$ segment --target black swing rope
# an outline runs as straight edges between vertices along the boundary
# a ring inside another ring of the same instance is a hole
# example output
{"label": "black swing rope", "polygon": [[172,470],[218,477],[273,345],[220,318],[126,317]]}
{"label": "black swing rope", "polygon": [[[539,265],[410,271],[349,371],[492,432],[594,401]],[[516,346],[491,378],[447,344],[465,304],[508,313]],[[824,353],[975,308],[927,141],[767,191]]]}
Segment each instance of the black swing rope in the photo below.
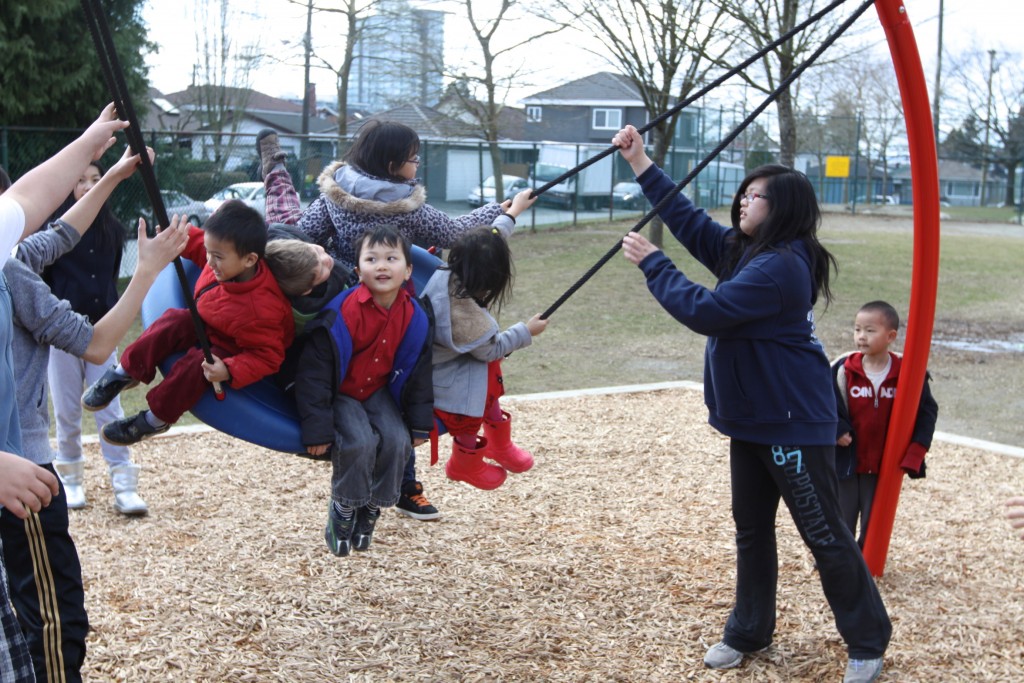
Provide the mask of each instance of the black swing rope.
{"label": "black swing rope", "polygon": [[[99,0],[81,0],[86,20],[98,55],[102,73],[112,97],[118,116],[129,123],[125,134],[132,151],[140,156],[141,163],[140,174],[148,197],[153,207],[155,220],[159,226],[167,226],[169,221],[165,206],[157,184],[155,175],[132,103],[108,25]],[[175,257],[174,262],[176,274],[195,328],[198,341],[207,363],[213,363],[213,357],[207,336],[180,257]],[[223,398],[224,392],[219,382],[214,382],[213,387],[218,398]]]}
{"label": "black swing rope", "polygon": [[[866,0],[829,35],[807,60],[802,63],[759,105],[672,189],[631,228],[629,232],[638,232],[644,227],[716,157],[730,144],[811,65],[873,4],[875,0]],[[642,134],[648,131],[655,125],[696,100],[760,58],[770,50],[790,39],[793,35],[845,2],[847,0],[837,0],[830,5],[793,29],[698,92],[651,121],[637,132]],[[547,309],[541,315],[541,319],[547,319],[578,290],[622,248],[622,238]],[[534,192],[539,194],[606,156],[615,152],[619,148],[614,145]]]}

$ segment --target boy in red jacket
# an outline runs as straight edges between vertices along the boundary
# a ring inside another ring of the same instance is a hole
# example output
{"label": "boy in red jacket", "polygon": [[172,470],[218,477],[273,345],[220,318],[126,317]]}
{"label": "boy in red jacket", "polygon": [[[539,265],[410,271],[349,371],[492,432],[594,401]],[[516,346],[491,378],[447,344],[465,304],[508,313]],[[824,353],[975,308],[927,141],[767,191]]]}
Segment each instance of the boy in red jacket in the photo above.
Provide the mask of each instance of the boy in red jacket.
{"label": "boy in red jacket", "polygon": [[[855,536],[858,515],[860,519],[859,545],[863,548],[902,361],[902,356],[889,349],[898,336],[899,315],[891,305],[883,301],[872,301],[861,307],[856,316],[853,337],[857,350],[841,356],[832,363],[838,411],[836,466],[839,483],[839,502],[845,522]],[[903,470],[913,479],[925,476],[924,458],[932,439],[939,410],[929,388],[930,376],[926,375],[910,444],[900,463]]]}
{"label": "boy in red jacket", "polygon": [[83,408],[94,411],[104,407],[122,390],[154,379],[158,363],[171,354],[184,350],[184,355],[176,361],[163,381],[147,393],[148,410],[104,425],[100,435],[108,442],[126,446],[165,431],[199,400],[209,383],[220,382],[239,389],[277,371],[294,336],[294,322],[291,307],[263,258],[267,240],[267,226],[258,212],[237,199],[226,202],[213,214],[202,229],[190,226],[189,242],[182,255],[203,267],[194,291],[199,314],[205,325],[214,362],[206,363],[188,309],[169,309],[124,351],[120,364],[107,371],[82,397]]}

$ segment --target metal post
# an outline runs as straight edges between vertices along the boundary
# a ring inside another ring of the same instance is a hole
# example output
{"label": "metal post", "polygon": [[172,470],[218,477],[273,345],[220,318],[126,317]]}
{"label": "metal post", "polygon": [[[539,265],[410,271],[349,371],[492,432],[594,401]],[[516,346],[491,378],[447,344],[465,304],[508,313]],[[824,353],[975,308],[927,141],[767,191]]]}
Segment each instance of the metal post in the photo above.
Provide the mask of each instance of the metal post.
{"label": "metal post", "polygon": [[[310,101],[310,69],[311,47],[311,24],[313,5],[313,0],[307,0],[307,20],[306,31],[303,37],[304,53],[304,89],[301,133],[303,137],[301,141],[301,155],[304,165],[308,155],[308,139],[310,130],[309,121],[311,105]],[[300,181],[300,190],[305,181],[305,169],[302,169]],[[348,112],[339,112],[339,116],[344,120]]]}
{"label": "metal post", "polygon": [[989,60],[989,68],[987,80],[987,100],[986,109],[985,132],[983,152],[984,157],[983,161],[981,185],[979,198],[981,207],[986,206],[987,194],[987,184],[990,155],[989,149],[992,111],[992,83],[993,75],[995,71],[994,62],[996,50],[992,49],[988,50]]}

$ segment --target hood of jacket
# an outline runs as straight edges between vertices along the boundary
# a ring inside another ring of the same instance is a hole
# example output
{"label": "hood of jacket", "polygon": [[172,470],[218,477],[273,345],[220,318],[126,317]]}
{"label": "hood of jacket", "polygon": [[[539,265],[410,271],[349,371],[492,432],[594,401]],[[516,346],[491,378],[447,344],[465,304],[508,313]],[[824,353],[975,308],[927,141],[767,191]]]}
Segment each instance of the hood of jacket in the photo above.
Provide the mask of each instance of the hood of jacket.
{"label": "hood of jacket", "polygon": [[318,179],[319,189],[329,201],[340,207],[357,213],[393,215],[407,214],[423,206],[426,200],[426,193],[424,188],[413,181],[406,183],[399,183],[371,176],[344,162],[334,162],[324,169]]}

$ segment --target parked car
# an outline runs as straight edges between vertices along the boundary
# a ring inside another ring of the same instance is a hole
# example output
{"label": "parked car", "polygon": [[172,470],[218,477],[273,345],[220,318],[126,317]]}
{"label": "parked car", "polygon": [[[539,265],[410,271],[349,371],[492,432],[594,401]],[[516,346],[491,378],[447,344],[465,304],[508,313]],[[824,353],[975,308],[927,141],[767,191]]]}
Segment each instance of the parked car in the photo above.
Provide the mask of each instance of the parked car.
{"label": "parked car", "polygon": [[[168,218],[176,214],[185,217],[189,223],[198,227],[206,221],[212,212],[204,203],[194,199],[179,191],[173,190],[160,190]],[[150,225],[155,225],[156,221],[150,218],[148,221]]]}
{"label": "parked car", "polygon": [[863,195],[856,197],[855,202],[851,202],[851,204],[855,203],[858,205],[866,204],[881,205],[898,205],[899,203],[898,199],[892,195],[873,195],[870,199]]}
{"label": "parked car", "polygon": [[239,199],[258,211],[261,215],[265,215],[265,188],[263,182],[244,182],[230,185],[218,191],[203,203],[211,213],[227,200]]}
{"label": "parked car", "polygon": [[614,208],[634,210],[646,207],[646,198],[641,188],[640,184],[632,181],[624,181],[614,185],[612,189],[612,204]]}
{"label": "parked car", "polygon": [[[481,185],[475,185],[471,188],[467,197],[467,201],[470,206],[477,207],[495,201],[495,180],[493,175],[483,181],[481,194]],[[509,199],[524,189],[529,187],[527,180],[521,177],[510,175],[503,175],[504,187],[504,198]]]}

